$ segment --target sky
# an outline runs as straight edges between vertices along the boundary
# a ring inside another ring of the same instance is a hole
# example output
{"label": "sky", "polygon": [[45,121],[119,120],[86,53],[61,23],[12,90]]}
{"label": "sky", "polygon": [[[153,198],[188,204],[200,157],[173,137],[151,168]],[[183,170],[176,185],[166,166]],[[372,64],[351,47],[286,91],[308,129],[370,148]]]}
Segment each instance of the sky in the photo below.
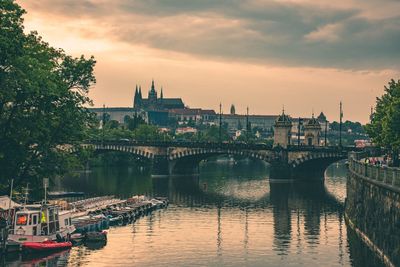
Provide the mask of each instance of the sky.
{"label": "sky", "polygon": [[331,122],[339,119],[339,102],[343,101],[344,119],[366,123],[376,98],[383,94],[385,85],[392,79],[400,80],[400,0],[350,0],[342,1],[318,0],[131,0],[16,0],[28,12],[25,16],[26,31],[35,30],[52,46],[63,48],[68,54],[94,56],[97,61],[95,72],[97,82],[90,92],[95,107],[106,106],[132,106],[135,85],[139,84],[146,95],[153,78],[158,92],[163,87],[164,97],[182,97],[186,105],[195,108],[212,108],[218,111],[220,101],[226,114],[232,103],[238,113],[245,113],[247,105],[251,114],[279,114],[284,106],[286,113],[294,117],[306,116],[323,111]]}

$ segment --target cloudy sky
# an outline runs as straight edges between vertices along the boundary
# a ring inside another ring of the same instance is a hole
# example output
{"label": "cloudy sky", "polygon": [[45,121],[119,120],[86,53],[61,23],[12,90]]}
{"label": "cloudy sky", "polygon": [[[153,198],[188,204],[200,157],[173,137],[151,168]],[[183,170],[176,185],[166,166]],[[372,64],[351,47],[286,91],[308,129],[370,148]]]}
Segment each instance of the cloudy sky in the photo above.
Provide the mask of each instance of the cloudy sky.
{"label": "cloudy sky", "polygon": [[94,55],[98,62],[96,69],[97,84],[90,94],[96,106],[131,106],[135,85],[139,83],[146,92],[153,78],[157,87],[163,86],[165,97],[182,97],[188,106],[217,109],[221,101],[227,113],[231,104],[235,104],[237,112],[244,112],[248,105],[252,114],[278,114],[284,104],[286,112],[294,116],[308,116],[313,112],[325,111],[329,120],[338,120],[338,107],[341,99],[344,104],[345,119],[366,122],[375,98],[383,93],[383,87],[391,79],[400,79],[400,0],[350,0],[342,1],[318,0],[141,0],[16,0],[29,13],[25,16],[26,30],[37,30],[51,45],[62,48],[72,55]]}

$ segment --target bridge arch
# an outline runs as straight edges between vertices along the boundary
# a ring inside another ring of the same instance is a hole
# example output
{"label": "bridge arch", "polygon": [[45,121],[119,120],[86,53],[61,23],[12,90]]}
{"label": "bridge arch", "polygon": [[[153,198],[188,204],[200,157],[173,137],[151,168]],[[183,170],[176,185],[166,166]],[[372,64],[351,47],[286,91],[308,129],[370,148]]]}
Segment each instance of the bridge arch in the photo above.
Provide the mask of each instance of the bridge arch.
{"label": "bridge arch", "polygon": [[106,145],[96,144],[93,144],[89,145],[83,145],[84,148],[91,149],[95,152],[97,153],[112,152],[119,152],[128,153],[141,158],[149,160],[153,160],[155,156],[154,152],[144,147],[139,147],[120,145],[104,144]]}
{"label": "bridge arch", "polygon": [[295,159],[289,161],[289,165],[291,169],[292,175],[293,177],[295,173],[296,178],[318,178],[323,177],[324,173],[328,166],[334,163],[347,158],[347,153],[340,151],[328,151],[324,152],[316,152],[303,154]]}
{"label": "bridge arch", "polygon": [[188,149],[181,149],[171,152],[168,159],[170,163],[170,167],[169,172],[172,174],[195,173],[199,173],[199,166],[200,162],[209,158],[216,156],[226,155],[235,156],[239,156],[246,157],[251,159],[260,160],[265,162],[270,163],[275,159],[275,154],[270,151],[258,151],[240,150],[230,149],[208,148],[190,148]]}

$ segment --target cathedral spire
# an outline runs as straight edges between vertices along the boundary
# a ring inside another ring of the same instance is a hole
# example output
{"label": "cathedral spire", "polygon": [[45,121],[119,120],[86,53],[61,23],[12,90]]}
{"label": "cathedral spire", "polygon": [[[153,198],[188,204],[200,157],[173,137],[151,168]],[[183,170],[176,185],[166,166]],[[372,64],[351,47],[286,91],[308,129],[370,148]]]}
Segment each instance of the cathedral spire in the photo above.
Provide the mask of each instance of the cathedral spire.
{"label": "cathedral spire", "polygon": [[161,87],[160,99],[163,99],[163,88]]}
{"label": "cathedral spire", "polygon": [[133,108],[137,108],[139,100],[139,95],[138,86],[136,85],[134,97],[133,102]]}

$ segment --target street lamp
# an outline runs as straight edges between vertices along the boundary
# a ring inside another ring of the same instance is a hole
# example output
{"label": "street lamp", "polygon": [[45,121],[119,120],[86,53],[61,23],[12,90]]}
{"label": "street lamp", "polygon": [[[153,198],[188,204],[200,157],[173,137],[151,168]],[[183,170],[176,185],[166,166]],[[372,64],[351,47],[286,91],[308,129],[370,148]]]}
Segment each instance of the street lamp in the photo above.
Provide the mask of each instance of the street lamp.
{"label": "street lamp", "polygon": [[298,137],[297,135],[298,139],[298,148],[300,145],[300,141],[301,127],[302,120],[300,116],[298,119]]}
{"label": "street lamp", "polygon": [[220,107],[219,120],[219,141],[221,144],[222,140],[222,103],[220,103]]}
{"label": "street lamp", "polygon": [[342,101],[340,101],[340,117],[339,132],[339,146],[342,147],[342,120],[343,116]]}
{"label": "street lamp", "polygon": [[325,129],[324,142],[326,148],[327,145],[327,134],[328,122],[326,119],[325,124]]}

